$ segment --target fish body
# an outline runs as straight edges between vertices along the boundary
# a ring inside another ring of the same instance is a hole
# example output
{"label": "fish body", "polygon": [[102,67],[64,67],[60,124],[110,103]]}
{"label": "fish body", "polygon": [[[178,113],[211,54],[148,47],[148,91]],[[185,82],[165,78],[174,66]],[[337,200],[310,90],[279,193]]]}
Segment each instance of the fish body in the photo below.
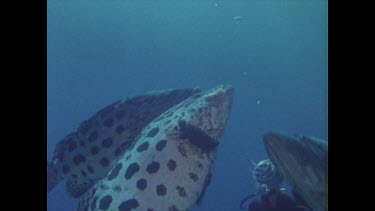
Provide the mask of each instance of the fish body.
{"label": "fish body", "polygon": [[232,102],[233,87],[229,86],[221,86],[196,94],[168,110],[145,127],[135,143],[115,165],[105,178],[99,182],[81,198],[77,211],[89,210],[137,211],[171,211],[188,210],[195,204],[200,203],[212,177],[211,172],[222,133],[229,115]]}
{"label": "fish body", "polygon": [[95,113],[92,117],[85,121],[74,131],[63,139],[57,144],[50,162],[47,161],[47,192],[51,191],[60,181],[66,180],[66,184],[67,190],[73,197],[78,198],[83,194],[98,180],[106,176],[108,172],[117,161],[128,150],[144,127],[148,125],[151,121],[170,108],[196,93],[200,90],[197,89],[171,89],[149,92],[116,102]]}

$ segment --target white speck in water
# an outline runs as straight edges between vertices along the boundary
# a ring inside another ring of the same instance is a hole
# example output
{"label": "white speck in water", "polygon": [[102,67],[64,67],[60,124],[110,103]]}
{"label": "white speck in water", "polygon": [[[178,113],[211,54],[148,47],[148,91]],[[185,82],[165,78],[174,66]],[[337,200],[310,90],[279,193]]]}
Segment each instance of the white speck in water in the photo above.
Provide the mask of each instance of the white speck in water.
{"label": "white speck in water", "polygon": [[259,99],[257,102],[258,106],[261,102]]}
{"label": "white speck in water", "polygon": [[236,16],[232,18],[235,20],[242,20],[244,18],[240,16]]}

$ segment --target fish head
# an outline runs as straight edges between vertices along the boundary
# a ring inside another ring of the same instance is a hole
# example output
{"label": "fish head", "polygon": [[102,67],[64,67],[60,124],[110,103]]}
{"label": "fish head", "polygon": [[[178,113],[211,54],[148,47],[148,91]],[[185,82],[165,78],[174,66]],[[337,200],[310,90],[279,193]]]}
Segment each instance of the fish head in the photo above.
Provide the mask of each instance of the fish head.
{"label": "fish head", "polygon": [[199,129],[203,133],[218,141],[222,134],[229,116],[231,108],[234,90],[233,86],[227,85],[221,85],[215,88],[202,92],[198,93],[189,98],[190,102],[187,102],[187,107],[184,111],[189,111],[190,113],[181,118],[180,122],[185,122],[192,127]]}

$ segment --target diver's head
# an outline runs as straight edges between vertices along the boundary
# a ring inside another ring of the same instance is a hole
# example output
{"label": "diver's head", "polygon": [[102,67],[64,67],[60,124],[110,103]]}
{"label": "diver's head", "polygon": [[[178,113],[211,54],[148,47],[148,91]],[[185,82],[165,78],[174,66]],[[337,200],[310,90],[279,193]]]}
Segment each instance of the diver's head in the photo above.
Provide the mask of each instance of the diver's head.
{"label": "diver's head", "polygon": [[263,193],[271,191],[278,191],[283,180],[282,176],[279,174],[276,168],[269,159],[265,159],[267,160],[262,160],[256,164],[254,169],[252,172],[253,176],[257,183],[259,191]]}

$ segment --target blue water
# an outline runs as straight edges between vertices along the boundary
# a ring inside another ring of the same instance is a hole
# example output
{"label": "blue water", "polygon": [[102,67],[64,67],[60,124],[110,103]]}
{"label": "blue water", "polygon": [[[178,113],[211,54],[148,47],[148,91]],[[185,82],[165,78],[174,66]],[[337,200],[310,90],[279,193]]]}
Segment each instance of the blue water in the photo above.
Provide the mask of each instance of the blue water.
{"label": "blue water", "polygon": [[[194,207],[193,211],[228,211],[238,210],[239,203],[244,196],[255,191],[254,182],[250,175],[251,160],[257,161],[267,157],[262,142],[262,134],[275,130],[327,138],[327,1],[293,0],[159,0],[48,0],[48,142],[47,159],[50,159],[56,143],[78,126],[80,122],[114,101],[155,89],[190,87],[210,88],[222,83],[234,85],[235,95],[231,114],[220,145],[211,183],[200,207]],[[48,194],[48,211],[67,211],[74,210],[78,201],[68,196],[62,183]],[[234,16],[242,16],[242,20],[233,20]]]}

